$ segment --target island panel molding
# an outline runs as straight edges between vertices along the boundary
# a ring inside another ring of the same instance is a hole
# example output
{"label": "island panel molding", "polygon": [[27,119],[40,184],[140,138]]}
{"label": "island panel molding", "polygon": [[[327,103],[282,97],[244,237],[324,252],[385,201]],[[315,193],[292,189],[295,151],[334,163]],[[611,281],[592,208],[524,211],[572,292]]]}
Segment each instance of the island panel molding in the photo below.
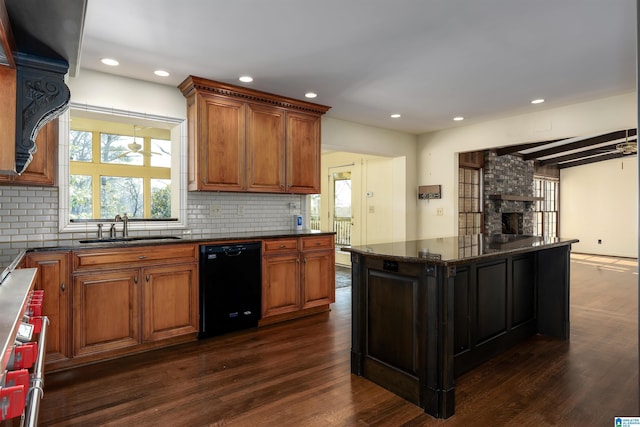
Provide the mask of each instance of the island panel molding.
{"label": "island panel molding", "polygon": [[571,245],[578,240],[516,235],[489,236],[475,235],[370,245],[342,249],[351,253],[352,269],[352,332],[351,373],[365,377],[424,409],[427,413],[437,418],[448,418],[455,413],[455,387],[454,378],[537,333],[563,340],[569,339],[569,256]]}

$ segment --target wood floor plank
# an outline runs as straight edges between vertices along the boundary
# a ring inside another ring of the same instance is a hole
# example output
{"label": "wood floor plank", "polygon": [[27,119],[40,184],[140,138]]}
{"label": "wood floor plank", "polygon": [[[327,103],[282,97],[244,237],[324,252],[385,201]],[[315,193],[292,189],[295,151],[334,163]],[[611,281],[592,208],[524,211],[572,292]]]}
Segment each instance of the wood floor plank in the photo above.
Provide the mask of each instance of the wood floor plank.
{"label": "wood floor plank", "polygon": [[571,266],[571,339],[565,342],[538,335],[456,379],[456,414],[448,420],[436,420],[415,406],[367,380],[350,374],[350,287],[339,289],[331,312],[254,330],[240,332],[62,372],[47,374],[40,416],[40,426],[395,426],[613,426],[613,416],[640,416],[638,365],[638,297],[637,268],[627,259],[578,256]]}

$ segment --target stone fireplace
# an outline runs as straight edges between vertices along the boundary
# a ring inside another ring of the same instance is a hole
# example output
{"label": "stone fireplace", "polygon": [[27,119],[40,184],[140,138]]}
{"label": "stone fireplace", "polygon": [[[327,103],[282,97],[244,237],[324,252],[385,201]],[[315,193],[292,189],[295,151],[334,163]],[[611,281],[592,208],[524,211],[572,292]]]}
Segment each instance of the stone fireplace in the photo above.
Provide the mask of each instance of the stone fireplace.
{"label": "stone fireplace", "polygon": [[502,234],[523,234],[523,213],[515,213],[517,212],[506,213],[502,212]]}
{"label": "stone fireplace", "polygon": [[534,192],[533,188],[534,160],[524,161],[521,157],[512,155],[497,156],[495,151],[486,151],[484,155],[484,231],[485,235],[508,234],[522,234],[529,235],[533,234],[533,225],[534,217],[533,212]]}

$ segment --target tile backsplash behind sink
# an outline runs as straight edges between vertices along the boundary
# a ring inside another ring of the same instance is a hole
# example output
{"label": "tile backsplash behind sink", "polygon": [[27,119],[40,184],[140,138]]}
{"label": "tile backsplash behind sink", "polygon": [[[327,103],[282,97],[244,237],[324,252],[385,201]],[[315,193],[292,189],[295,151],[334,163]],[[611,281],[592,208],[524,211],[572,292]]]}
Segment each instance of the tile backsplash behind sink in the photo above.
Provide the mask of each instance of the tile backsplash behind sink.
{"label": "tile backsplash behind sink", "polygon": [[[306,211],[306,195],[274,194],[188,192],[187,197],[187,230],[197,239],[199,235],[226,232],[256,232],[291,229],[293,224],[293,213],[290,206],[294,203],[301,208],[299,212],[308,221]],[[85,233],[59,233],[58,214],[58,187],[20,186],[0,186],[0,267],[4,268],[23,250],[33,246],[36,241],[96,237]],[[172,235],[181,235],[184,229],[177,230],[164,230],[160,233],[153,234]],[[144,234],[149,232],[132,230],[129,235]]]}

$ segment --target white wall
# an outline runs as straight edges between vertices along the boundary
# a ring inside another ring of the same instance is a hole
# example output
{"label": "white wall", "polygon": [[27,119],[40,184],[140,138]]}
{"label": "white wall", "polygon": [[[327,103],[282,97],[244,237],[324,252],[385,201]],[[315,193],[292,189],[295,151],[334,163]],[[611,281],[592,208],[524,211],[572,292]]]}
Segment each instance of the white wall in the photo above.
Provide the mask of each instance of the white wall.
{"label": "white wall", "polygon": [[[393,238],[401,240],[414,240],[417,235],[417,218],[416,214],[417,200],[417,189],[416,136],[410,134],[362,125],[325,116],[322,122],[322,141],[323,149],[355,153],[368,154],[394,158],[392,168],[384,172],[394,187],[394,196],[387,201],[396,218],[402,215],[404,220],[394,221]],[[400,190],[405,194],[399,195]]]}
{"label": "white wall", "polygon": [[[358,153],[365,153],[395,158],[389,177],[394,187],[394,194],[387,203],[392,204],[395,217],[403,216],[402,220],[394,221],[392,231],[394,238],[399,240],[415,238],[416,232],[416,137],[412,135],[339,120],[323,116],[321,133],[323,149]],[[72,102],[134,112],[182,119],[186,118],[186,102],[180,91],[175,87],[153,83],[82,69],[77,77],[69,79],[68,84],[72,94]],[[307,206],[304,200],[301,206]],[[327,176],[323,173],[323,180]]]}
{"label": "white wall", "polygon": [[[418,201],[418,214],[417,234],[419,238],[426,238],[457,234],[457,153],[552,139],[589,135],[637,126],[637,105],[635,92],[621,95],[557,108],[536,111],[538,112],[458,127],[418,136],[418,185],[442,184],[442,200]],[[616,205],[616,201],[611,194],[605,194],[599,200],[600,204]],[[436,208],[443,208],[444,216],[436,216]],[[564,192],[561,184],[561,190],[566,198],[571,198],[571,191]],[[574,217],[565,217],[563,223],[574,221]],[[563,237],[575,237],[562,230]],[[576,174],[582,173],[577,169]],[[637,198],[634,193],[631,197]]]}
{"label": "white wall", "polygon": [[[635,92],[558,108],[542,110],[535,106],[537,112],[453,128],[417,136],[348,122],[325,116],[322,120],[322,149],[358,153],[363,153],[395,158],[396,165],[404,162],[404,177],[397,174],[402,167],[393,167],[390,178],[397,189],[404,185],[404,197],[394,196],[391,202],[395,215],[404,215],[406,228],[401,230],[402,221],[394,222],[394,235],[403,234],[405,239],[426,238],[457,234],[457,153],[535,141],[600,133],[637,126],[637,105]],[[104,74],[83,69],[77,78],[71,78],[68,83],[75,102],[178,118],[186,118],[185,100],[177,88]],[[417,185],[442,184],[443,197],[439,200],[417,201]],[[573,237],[564,226],[581,220],[566,212],[561,219],[563,237]],[[629,231],[615,232],[593,251],[600,250],[605,246],[616,247],[615,241]],[[604,192],[599,200],[600,206],[617,206],[617,198],[610,192]],[[587,179],[591,172],[579,167],[571,171],[577,182]],[[576,189],[564,188],[560,184],[565,209]],[[437,208],[442,208],[444,215],[437,216]]]}
{"label": "white wall", "polygon": [[331,152],[322,154],[322,162],[321,229],[330,231],[331,227],[327,220],[326,211],[329,205],[329,177],[332,172],[346,170],[350,170],[352,174],[352,214],[354,218],[351,233],[351,239],[352,245],[364,245],[379,242],[402,241],[406,239],[405,187],[406,167],[404,157],[394,158],[343,152]]}
{"label": "white wall", "polygon": [[177,87],[163,85],[82,69],[75,78],[70,78],[67,84],[70,89],[72,102],[141,113],[170,117],[180,119],[186,119],[186,101]]}
{"label": "white wall", "polygon": [[[638,184],[637,180],[638,168],[637,156],[624,159],[609,160],[561,170],[560,213],[560,234],[581,240],[572,247],[575,252],[637,258],[638,226]],[[603,243],[597,244],[599,238]]]}

